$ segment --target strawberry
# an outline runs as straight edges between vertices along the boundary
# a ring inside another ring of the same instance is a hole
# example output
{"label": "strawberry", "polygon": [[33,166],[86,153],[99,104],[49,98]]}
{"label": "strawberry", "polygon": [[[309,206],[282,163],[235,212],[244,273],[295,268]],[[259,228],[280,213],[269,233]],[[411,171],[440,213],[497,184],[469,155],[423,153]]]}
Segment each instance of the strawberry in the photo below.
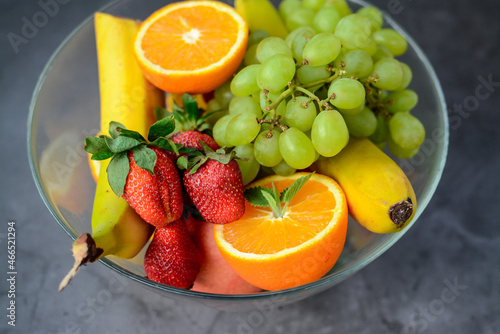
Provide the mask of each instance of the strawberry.
{"label": "strawberry", "polygon": [[149,131],[147,140],[137,132],[128,130],[122,125],[116,122],[110,122],[109,136],[102,135],[97,138],[89,137],[85,139],[85,149],[92,154],[92,160],[104,160],[111,157],[107,170],[109,183],[112,189],[118,196],[122,196],[133,209],[147,222],[157,227],[161,227],[176,220],[180,219],[183,209],[182,191],[180,177],[174,162],[169,157],[166,151],[172,151],[177,154],[180,145],[174,143],[166,137],[175,129],[175,122],[174,117],[170,116],[159,121],[152,125]]}
{"label": "strawberry", "polygon": [[245,208],[245,201],[243,191],[243,185],[241,172],[237,163],[235,160],[221,162],[210,158],[193,167],[184,172],[183,181],[186,190],[199,212],[206,221],[217,224],[226,224],[237,220],[243,216]]}
{"label": "strawberry", "polygon": [[161,227],[180,218],[182,214],[183,208],[182,191],[179,176],[175,164],[168,156],[165,150],[155,147],[149,147],[156,153],[157,159],[154,169],[154,175],[137,165],[133,157],[133,153],[129,151],[128,155],[130,168],[125,185],[124,192],[122,196],[133,209],[147,222],[157,227]]}
{"label": "strawberry", "polygon": [[156,229],[153,239],[147,250],[144,260],[144,269],[148,278],[157,282],[179,288],[191,288],[201,268],[201,258],[199,250],[195,245],[190,236],[184,218],[181,219],[167,225],[167,226]]}
{"label": "strawberry", "polygon": [[214,139],[208,135],[197,131],[190,130],[180,133],[176,135],[172,138],[172,142],[183,145],[183,147],[194,148],[201,150],[203,149],[199,141],[202,141],[213,150],[215,151],[221,147],[216,143]]}

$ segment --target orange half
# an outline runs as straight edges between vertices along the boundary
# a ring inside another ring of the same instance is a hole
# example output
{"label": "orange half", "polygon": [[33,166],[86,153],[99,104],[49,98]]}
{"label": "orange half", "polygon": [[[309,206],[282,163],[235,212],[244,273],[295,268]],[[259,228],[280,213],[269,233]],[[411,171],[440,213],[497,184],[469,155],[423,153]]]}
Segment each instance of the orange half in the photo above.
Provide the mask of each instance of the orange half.
{"label": "orange half", "polygon": [[230,78],[241,62],[245,53],[248,36],[248,27],[245,21],[232,7],[217,1],[184,1],[169,5],[155,12],[143,22],[137,34],[134,45],[134,51],[140,67],[148,80],[158,87],[168,92],[177,94],[188,93],[205,93],[215,89]]}
{"label": "orange half", "polygon": [[[346,239],[348,214],[347,205],[344,193],[338,184],[331,178],[315,173],[300,190],[290,203],[287,212],[283,218],[276,218],[269,208],[254,207],[246,201],[245,214],[241,219],[233,223],[214,226],[214,232],[216,243],[223,257],[240,276],[252,284],[266,290],[277,290],[289,288],[312,282],[322,277],[333,267],[341,253]],[[296,179],[307,174],[299,173],[288,177],[274,175],[255,182],[248,187],[262,186],[271,188],[274,183],[279,193]]]}

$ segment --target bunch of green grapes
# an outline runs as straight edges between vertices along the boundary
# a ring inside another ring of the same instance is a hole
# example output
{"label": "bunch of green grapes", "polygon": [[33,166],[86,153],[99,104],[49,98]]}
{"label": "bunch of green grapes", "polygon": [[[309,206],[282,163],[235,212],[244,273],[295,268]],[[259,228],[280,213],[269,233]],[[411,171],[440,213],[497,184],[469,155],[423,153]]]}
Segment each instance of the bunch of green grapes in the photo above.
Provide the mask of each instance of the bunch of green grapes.
{"label": "bunch of green grapes", "polygon": [[233,78],[215,91],[215,99],[208,104],[208,110],[223,110],[213,128],[214,139],[220,146],[233,147],[244,160],[240,164],[247,181],[253,179],[261,166],[270,167],[276,174],[287,175],[309,167],[317,158],[336,156],[347,144],[350,136],[366,137],[383,149],[386,142],[391,152],[397,157],[408,158],[415,155],[426,136],[422,123],[409,112],[419,101],[415,92],[407,88],[413,78],[410,67],[394,58],[403,54],[407,48],[407,41],[395,30],[383,28],[383,19],[379,10],[373,7],[366,7],[353,14],[344,0],[284,0],[280,5],[280,12],[290,32],[285,40],[270,36],[264,31],[251,31],[244,61],[241,68]]}

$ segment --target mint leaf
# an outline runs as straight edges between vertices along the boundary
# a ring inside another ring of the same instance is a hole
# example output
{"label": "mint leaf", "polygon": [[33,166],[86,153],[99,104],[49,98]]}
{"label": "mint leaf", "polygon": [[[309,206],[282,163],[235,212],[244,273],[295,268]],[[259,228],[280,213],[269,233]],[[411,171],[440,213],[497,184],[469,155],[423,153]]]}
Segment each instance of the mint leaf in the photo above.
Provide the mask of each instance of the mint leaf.
{"label": "mint leaf", "polygon": [[129,162],[127,152],[122,152],[113,156],[107,168],[108,177],[108,181],[110,186],[115,194],[120,197],[123,194],[126,181],[129,171]]}
{"label": "mint leaf", "polygon": [[109,134],[110,134],[112,138],[116,138],[120,135],[119,131],[120,127],[122,129],[126,129],[126,127],[122,124],[118,122],[112,121],[109,124]]}
{"label": "mint leaf", "polygon": [[292,199],[304,185],[310,178],[314,173],[314,172],[311,173],[297,179],[286,189],[282,192],[280,197],[280,201],[285,203],[285,205],[283,209],[283,212],[285,212],[288,206],[288,205]]}
{"label": "mint leaf", "polygon": [[280,217],[281,205],[278,201],[277,203],[276,200],[274,196],[267,191],[265,190],[261,190],[261,193],[268,203],[269,207],[271,208],[273,212],[276,217]]}
{"label": "mint leaf", "polygon": [[262,187],[258,186],[260,187],[253,187],[245,189],[244,192],[245,199],[252,205],[258,207],[268,207],[269,203],[264,196],[263,194],[262,196],[262,191],[266,191],[267,192],[271,195],[271,189]]}
{"label": "mint leaf", "polygon": [[139,167],[148,171],[152,175],[154,175],[154,168],[157,160],[157,156],[155,152],[151,149],[144,145],[140,145],[132,149],[134,161]]}
{"label": "mint leaf", "polygon": [[148,136],[148,140],[150,141],[154,141],[159,138],[161,137],[165,137],[167,136],[174,131],[175,127],[175,120],[173,115],[161,119],[152,125],[149,130]]}
{"label": "mint leaf", "polygon": [[92,154],[92,160],[104,160],[109,158],[114,154],[110,150],[105,141],[104,138],[88,137],[85,140],[84,148],[87,152]]}
{"label": "mint leaf", "polygon": [[112,152],[117,153],[123,152],[141,144],[141,142],[136,139],[124,136],[117,136],[119,137],[115,138],[104,137],[105,140],[107,145]]}

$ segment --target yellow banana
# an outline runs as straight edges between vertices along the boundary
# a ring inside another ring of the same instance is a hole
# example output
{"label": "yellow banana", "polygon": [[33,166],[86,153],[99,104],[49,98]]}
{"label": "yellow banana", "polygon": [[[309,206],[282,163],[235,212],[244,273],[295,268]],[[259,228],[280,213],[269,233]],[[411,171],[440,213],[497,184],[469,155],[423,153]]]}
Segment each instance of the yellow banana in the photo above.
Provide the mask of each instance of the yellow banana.
{"label": "yellow banana", "polygon": [[[134,20],[114,17],[108,14],[96,13],[95,18],[95,23],[101,102],[101,132],[106,133],[111,120],[121,123],[127,127],[132,128],[146,136],[149,127],[154,121],[154,107],[159,106],[164,106],[165,101],[163,92],[152,86],[143,76],[134,58],[132,51],[132,46],[139,23]],[[65,287],[83,264],[95,261],[107,255],[112,255],[122,258],[132,258],[142,249],[149,239],[153,231],[153,227],[142,220],[123,198],[116,196],[109,185],[106,171],[109,161],[101,161],[94,200],[92,216],[92,235],[85,233],[75,240],[73,246],[74,266],[62,281],[59,287],[60,291]]]}
{"label": "yellow banana", "polygon": [[392,233],[402,230],[414,217],[416,210],[416,198],[412,185],[404,173],[394,161],[367,139],[350,138],[348,145],[336,156],[326,159],[317,161],[315,167],[317,172],[334,178],[341,186],[346,194],[350,215],[363,226],[374,233]]}
{"label": "yellow banana", "polygon": [[272,36],[276,36],[285,39],[288,34],[288,32],[282,19],[276,9],[269,0],[235,0],[235,7],[237,11],[247,22],[250,31],[260,30],[264,30]]}

